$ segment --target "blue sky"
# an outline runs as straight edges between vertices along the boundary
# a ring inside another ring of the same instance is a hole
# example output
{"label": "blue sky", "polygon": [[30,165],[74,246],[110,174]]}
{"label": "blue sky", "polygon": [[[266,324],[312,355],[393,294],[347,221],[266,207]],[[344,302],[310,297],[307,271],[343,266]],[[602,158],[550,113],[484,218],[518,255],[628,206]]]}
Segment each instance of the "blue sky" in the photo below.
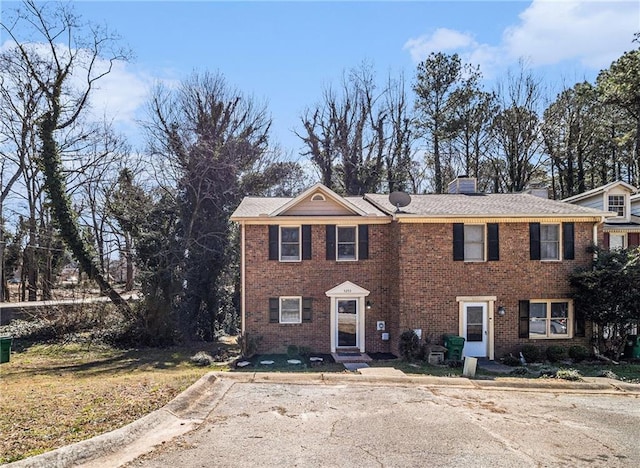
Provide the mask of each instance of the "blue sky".
{"label": "blue sky", "polygon": [[[380,80],[402,72],[411,82],[417,63],[432,51],[457,52],[466,60],[481,67],[489,87],[522,57],[550,86],[559,87],[563,81],[571,85],[581,79],[593,80],[600,69],[605,68],[624,52],[635,47],[631,42],[634,32],[640,31],[640,1],[572,1],[568,0],[502,1],[323,2],[219,1],[84,1],[72,2],[84,19],[106,24],[118,33],[135,54],[135,61],[118,66],[101,87],[93,102],[97,113],[107,112],[136,145],[141,145],[134,120],[144,118],[143,108],[150,88],[159,81],[174,85],[195,70],[220,71],[231,85],[267,104],[273,118],[273,138],[296,155],[302,144],[292,131],[300,128],[299,118],[305,108],[319,101],[324,87],[338,84],[343,72],[366,61],[372,64]],[[2,9],[17,6],[15,2],[3,1]]]}

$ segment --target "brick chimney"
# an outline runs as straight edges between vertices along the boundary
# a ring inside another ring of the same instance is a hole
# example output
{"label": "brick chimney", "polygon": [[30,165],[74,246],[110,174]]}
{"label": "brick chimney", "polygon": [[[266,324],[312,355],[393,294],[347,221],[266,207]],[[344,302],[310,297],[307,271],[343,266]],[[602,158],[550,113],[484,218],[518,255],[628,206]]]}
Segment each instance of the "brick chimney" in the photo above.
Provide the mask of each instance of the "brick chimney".
{"label": "brick chimney", "polygon": [[476,178],[470,177],[466,175],[460,175],[448,184],[448,194],[463,194],[476,193],[477,189],[477,182]]}

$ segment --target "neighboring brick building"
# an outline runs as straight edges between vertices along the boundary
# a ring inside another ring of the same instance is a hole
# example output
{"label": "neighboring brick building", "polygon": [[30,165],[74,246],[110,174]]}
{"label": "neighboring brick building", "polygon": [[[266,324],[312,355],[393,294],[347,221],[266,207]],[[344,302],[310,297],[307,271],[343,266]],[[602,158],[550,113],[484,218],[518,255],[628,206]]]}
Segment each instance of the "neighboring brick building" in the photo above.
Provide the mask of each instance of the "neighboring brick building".
{"label": "neighboring brick building", "polygon": [[597,242],[598,228],[606,212],[524,194],[476,194],[474,179],[456,179],[450,188],[469,187],[469,193],[412,196],[411,203],[400,209],[390,203],[387,195],[368,194],[363,197],[341,197],[319,183],[295,198],[245,198],[230,219],[241,224],[242,269],[242,331],[260,339],[259,352],[282,352],[290,345],[306,346],[317,352],[348,350],[397,353],[399,335],[406,329],[418,330],[423,339],[439,345],[445,332],[466,337],[464,355],[495,359],[526,343],[586,344],[585,325],[573,308],[567,276],[579,266],[588,266],[592,257],[586,248]]}

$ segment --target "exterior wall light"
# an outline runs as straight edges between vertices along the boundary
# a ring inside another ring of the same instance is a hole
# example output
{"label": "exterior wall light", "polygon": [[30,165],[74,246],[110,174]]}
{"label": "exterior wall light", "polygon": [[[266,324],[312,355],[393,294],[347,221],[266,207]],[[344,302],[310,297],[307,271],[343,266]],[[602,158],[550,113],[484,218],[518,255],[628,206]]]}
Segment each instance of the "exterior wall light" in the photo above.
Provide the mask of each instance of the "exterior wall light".
{"label": "exterior wall light", "polygon": [[369,299],[366,303],[366,310],[371,310],[372,306],[371,300],[370,302]]}
{"label": "exterior wall light", "polygon": [[504,306],[499,306],[497,310],[498,315],[500,316],[504,316],[506,312],[506,310]]}

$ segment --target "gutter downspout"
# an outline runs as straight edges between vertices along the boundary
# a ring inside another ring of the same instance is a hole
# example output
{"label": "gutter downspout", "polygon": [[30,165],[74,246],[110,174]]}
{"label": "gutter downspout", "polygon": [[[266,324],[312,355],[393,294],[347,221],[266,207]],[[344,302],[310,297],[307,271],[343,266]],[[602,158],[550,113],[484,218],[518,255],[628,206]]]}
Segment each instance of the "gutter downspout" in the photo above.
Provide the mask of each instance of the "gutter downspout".
{"label": "gutter downspout", "polygon": [[244,337],[245,333],[245,310],[246,306],[245,285],[246,278],[245,271],[246,266],[245,251],[245,224],[241,222],[241,266],[240,264],[241,272],[241,305],[240,303],[241,311],[241,333]]}

